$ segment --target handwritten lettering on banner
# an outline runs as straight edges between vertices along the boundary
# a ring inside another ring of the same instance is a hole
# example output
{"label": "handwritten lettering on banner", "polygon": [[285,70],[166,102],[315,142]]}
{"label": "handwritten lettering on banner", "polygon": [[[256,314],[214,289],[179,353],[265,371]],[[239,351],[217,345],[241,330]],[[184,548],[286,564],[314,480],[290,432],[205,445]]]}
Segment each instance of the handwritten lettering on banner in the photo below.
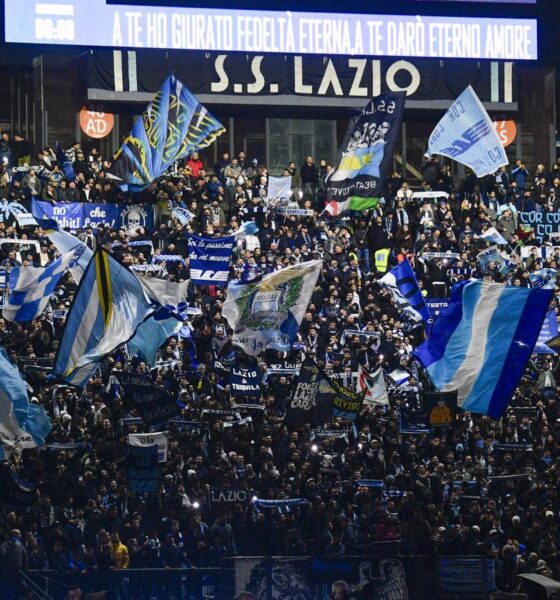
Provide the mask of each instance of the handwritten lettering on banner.
{"label": "handwritten lettering on banner", "polygon": [[534,229],[536,238],[541,241],[547,236],[558,237],[555,235],[560,233],[560,213],[519,212],[518,215],[519,222],[526,225],[530,225]]}

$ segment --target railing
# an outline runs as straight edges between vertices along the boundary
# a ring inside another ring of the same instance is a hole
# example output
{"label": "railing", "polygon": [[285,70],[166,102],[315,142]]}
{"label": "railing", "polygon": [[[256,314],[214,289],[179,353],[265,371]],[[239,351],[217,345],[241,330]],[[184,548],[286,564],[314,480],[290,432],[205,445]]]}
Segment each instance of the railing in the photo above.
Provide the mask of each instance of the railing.
{"label": "railing", "polygon": [[50,571],[28,571],[25,576],[25,589],[33,588],[36,600],[64,600],[70,586],[77,585],[87,600],[87,594],[108,591],[107,600],[236,600],[241,597],[262,600],[290,599],[323,600],[338,589],[347,591],[349,597],[378,598],[383,600],[486,599],[494,588],[494,561],[481,557],[437,557],[433,551],[421,554],[401,553],[396,544],[388,543],[373,547],[373,552],[365,556],[332,556],[232,557],[224,560],[221,568],[116,570],[104,573],[69,574]]}

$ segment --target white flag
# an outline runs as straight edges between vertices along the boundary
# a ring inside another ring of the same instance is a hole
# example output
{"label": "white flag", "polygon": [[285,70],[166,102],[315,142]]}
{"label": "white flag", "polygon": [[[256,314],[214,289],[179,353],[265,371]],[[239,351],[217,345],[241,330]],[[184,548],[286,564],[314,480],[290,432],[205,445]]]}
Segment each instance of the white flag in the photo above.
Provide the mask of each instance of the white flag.
{"label": "white flag", "polygon": [[364,367],[360,364],[358,375],[358,390],[365,391],[364,403],[370,405],[388,405],[389,401],[384,378],[381,367],[378,367],[375,371],[371,373]]}
{"label": "white flag", "polygon": [[479,178],[494,173],[501,167],[508,164],[508,160],[495,128],[483,105],[470,85],[456,100],[435,128],[430,137],[428,149],[429,154],[437,154],[451,158],[471,168]]}
{"label": "white flag", "polygon": [[139,446],[143,447],[157,445],[158,449],[158,462],[166,462],[168,449],[168,432],[155,432],[153,433],[129,434],[128,437],[128,443],[132,446]]}
{"label": "white flag", "polygon": [[269,176],[267,191],[267,202],[274,200],[288,200],[291,195],[291,183],[292,179],[291,176],[287,176],[279,177]]}

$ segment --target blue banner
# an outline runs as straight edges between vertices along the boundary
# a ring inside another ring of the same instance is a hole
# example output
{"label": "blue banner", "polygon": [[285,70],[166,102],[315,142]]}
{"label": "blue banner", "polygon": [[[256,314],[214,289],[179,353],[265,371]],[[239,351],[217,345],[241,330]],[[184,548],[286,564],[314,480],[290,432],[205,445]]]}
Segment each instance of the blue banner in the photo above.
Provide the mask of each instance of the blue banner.
{"label": "blue banner", "polygon": [[134,446],[128,445],[128,486],[131,491],[140,493],[147,492],[157,492],[159,487],[160,467],[158,461],[158,449],[157,445],[143,446]]}
{"label": "blue banner", "polygon": [[107,224],[116,229],[123,228],[129,233],[133,233],[141,227],[152,230],[154,226],[153,208],[139,204],[130,205],[83,203],[52,203],[32,199],[32,214],[37,219],[52,219],[62,228],[68,228],[73,231],[87,227],[95,228],[101,224]]}
{"label": "blue banner", "polygon": [[434,321],[438,317],[442,310],[444,310],[449,304],[449,300],[445,299],[430,299],[426,299],[426,303]]}
{"label": "blue banner", "polygon": [[476,597],[487,597],[488,593],[496,589],[495,578],[495,564],[492,559],[480,558],[465,558],[445,557],[439,559],[439,565],[438,569],[439,575],[438,580],[440,592],[446,594],[476,594]]}
{"label": "blue banner", "polygon": [[235,241],[235,236],[229,236],[218,238],[205,238],[194,235],[190,235],[188,240],[190,267],[191,279],[193,283],[203,285],[226,285],[228,280],[229,272],[229,265]]}
{"label": "blue banner", "polygon": [[232,366],[229,379],[231,396],[261,396],[261,391],[259,381],[258,367],[255,360],[254,364],[246,368],[236,365]]}

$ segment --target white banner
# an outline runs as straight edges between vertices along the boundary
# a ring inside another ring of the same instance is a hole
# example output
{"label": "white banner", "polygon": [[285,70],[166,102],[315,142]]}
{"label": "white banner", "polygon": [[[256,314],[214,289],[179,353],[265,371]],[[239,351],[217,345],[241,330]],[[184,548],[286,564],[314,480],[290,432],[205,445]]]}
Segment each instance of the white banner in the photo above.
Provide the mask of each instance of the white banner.
{"label": "white banner", "polygon": [[496,172],[500,167],[508,164],[507,156],[491,120],[482,104],[470,85],[453,104],[435,128],[430,137],[428,149],[429,154],[437,154],[451,158],[473,170],[478,178]]}
{"label": "white banner", "polygon": [[168,432],[155,432],[153,433],[129,434],[128,439],[128,443],[132,446],[139,446],[144,447],[153,445],[157,445],[158,449],[158,462],[166,462],[167,458],[168,444]]}
{"label": "white banner", "polygon": [[279,177],[269,176],[267,192],[267,202],[273,200],[289,199],[291,196],[291,183],[292,179],[291,176],[287,176]]}

